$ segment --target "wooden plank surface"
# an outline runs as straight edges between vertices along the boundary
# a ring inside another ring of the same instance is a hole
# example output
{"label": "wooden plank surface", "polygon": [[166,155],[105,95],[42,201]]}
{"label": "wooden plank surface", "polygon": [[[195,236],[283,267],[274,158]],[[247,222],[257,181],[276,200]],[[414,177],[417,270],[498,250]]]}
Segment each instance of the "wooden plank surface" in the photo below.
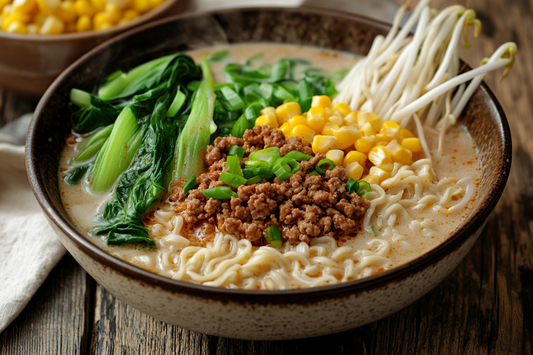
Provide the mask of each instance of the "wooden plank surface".
{"label": "wooden plank surface", "polygon": [[[19,317],[0,336],[0,354],[282,354],[311,353],[368,354],[533,354],[533,187],[531,183],[533,172],[533,103],[533,66],[531,62],[533,51],[530,35],[533,31],[532,1],[477,0],[465,1],[433,0],[432,5],[439,9],[455,2],[474,9],[484,24],[483,33],[462,56],[471,65],[476,66],[483,56],[489,55],[503,42],[513,40],[519,45],[519,51],[514,69],[508,78],[501,83],[497,74],[488,75],[486,81],[499,100],[510,122],[513,140],[513,166],[507,187],[479,240],[458,268],[436,288],[412,305],[393,315],[372,324],[337,334],[310,339],[276,342],[258,342],[219,338],[197,333],[171,326],[147,316],[118,300],[96,283],[68,255],[59,263]],[[0,90],[0,126],[34,108],[37,102]]]}

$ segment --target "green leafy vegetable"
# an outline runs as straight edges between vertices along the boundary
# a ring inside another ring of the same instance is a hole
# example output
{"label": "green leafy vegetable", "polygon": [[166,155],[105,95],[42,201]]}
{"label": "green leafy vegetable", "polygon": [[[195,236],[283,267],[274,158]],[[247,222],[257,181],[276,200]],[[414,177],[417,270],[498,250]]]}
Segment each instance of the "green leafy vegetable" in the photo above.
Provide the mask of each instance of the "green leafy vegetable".
{"label": "green leafy vegetable", "polygon": [[197,188],[196,177],[195,175],[192,175],[190,179],[185,183],[183,187],[184,195],[185,195],[192,189]]}
{"label": "green leafy vegetable", "polygon": [[265,239],[267,242],[271,247],[280,248],[283,244],[280,231],[278,227],[274,225],[271,225],[271,226],[267,228],[264,234]]}
{"label": "green leafy vegetable", "polygon": [[216,62],[221,60],[225,58],[230,54],[228,50],[220,50],[222,51],[218,51],[212,54],[208,57],[208,61],[212,62]]}

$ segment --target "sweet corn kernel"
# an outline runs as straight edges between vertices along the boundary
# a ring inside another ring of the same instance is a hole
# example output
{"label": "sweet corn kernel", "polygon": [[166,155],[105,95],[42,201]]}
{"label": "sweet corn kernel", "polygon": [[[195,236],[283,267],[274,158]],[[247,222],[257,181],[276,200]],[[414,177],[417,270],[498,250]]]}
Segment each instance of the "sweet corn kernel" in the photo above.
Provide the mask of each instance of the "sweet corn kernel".
{"label": "sweet corn kernel", "polygon": [[331,99],[326,95],[321,95],[319,96],[313,96],[312,100],[311,107],[317,107],[330,108],[331,106]]}
{"label": "sweet corn kernel", "polygon": [[346,171],[347,172],[349,177],[355,180],[360,180],[361,177],[364,171],[364,168],[358,162],[354,162],[345,167]]}
{"label": "sweet corn kernel", "polygon": [[333,136],[335,131],[339,129],[340,127],[330,122],[327,122],[322,130],[322,135],[329,135]]}
{"label": "sweet corn kernel", "polygon": [[312,116],[308,115],[307,120],[309,128],[310,126],[317,133],[321,133],[324,127],[326,122],[324,117],[318,115],[314,116]]}
{"label": "sweet corn kernel", "polygon": [[335,125],[341,126],[344,124],[343,119],[342,117],[335,115],[330,115],[326,120],[326,122],[329,122]]}
{"label": "sweet corn kernel", "polygon": [[48,16],[45,20],[39,31],[40,35],[55,35],[60,34],[64,32],[64,23],[59,19],[53,16]]}
{"label": "sweet corn kernel", "polygon": [[309,127],[307,119],[300,115],[295,115],[297,116],[294,116],[287,121],[291,127],[292,128],[296,127],[297,125],[302,124]]}
{"label": "sweet corn kernel", "polygon": [[371,174],[367,174],[369,175],[363,176],[361,180],[363,180],[369,183],[370,184],[379,184],[379,179],[375,176]]}
{"label": "sweet corn kernel", "polygon": [[375,146],[374,139],[373,137],[369,137],[365,136],[360,138],[355,142],[355,149],[363,153],[368,153],[372,147],[373,148]]}
{"label": "sweet corn kernel", "polygon": [[382,125],[382,121],[376,113],[370,112],[360,112],[357,117],[359,127],[361,127],[366,123],[370,123],[374,132],[378,132],[380,129]]}
{"label": "sweet corn kernel", "polygon": [[267,125],[271,127],[272,128],[279,128],[279,126],[278,121],[274,115],[270,114],[267,113],[260,116],[256,119],[255,124],[257,126]]}
{"label": "sweet corn kernel", "polygon": [[376,145],[382,145],[386,146],[392,139],[392,138],[382,133],[379,133],[374,136],[374,139],[376,143]]}
{"label": "sweet corn kernel", "polygon": [[92,29],[91,19],[90,17],[86,15],[83,15],[79,17],[76,23],[76,29],[78,32],[89,31]]}
{"label": "sweet corn kernel", "polygon": [[74,2],[68,1],[63,1],[57,9],[55,13],[55,17],[56,16],[61,20],[65,22],[74,22],[78,16],[75,6]]}
{"label": "sweet corn kernel", "polygon": [[267,107],[265,108],[260,111],[263,115],[267,114],[271,114],[275,116],[276,116],[276,111],[274,107]]}
{"label": "sweet corn kernel", "polygon": [[337,145],[339,149],[345,149],[351,146],[354,146],[355,142],[360,138],[361,138],[361,134],[356,126],[343,126],[334,132],[334,135],[337,139]]}
{"label": "sweet corn kernel", "polygon": [[25,24],[19,21],[12,21],[7,28],[7,32],[10,33],[27,34],[28,32],[27,28]]}
{"label": "sweet corn kernel", "polygon": [[326,153],[331,149],[335,149],[337,140],[334,136],[315,135],[313,139],[312,145],[312,149],[315,154],[322,153]]}
{"label": "sweet corn kernel", "polygon": [[93,20],[93,26],[95,30],[101,30],[106,29],[110,27],[110,24],[112,27],[112,22],[107,13],[103,12],[99,12],[94,15]]}
{"label": "sweet corn kernel", "polygon": [[319,116],[325,118],[326,118],[326,113],[324,108],[319,106],[315,107],[311,107],[309,111],[308,112],[308,118],[312,116]]}
{"label": "sweet corn kernel", "polygon": [[359,125],[361,133],[365,136],[369,137],[374,136],[375,136],[376,132],[373,128],[371,124],[372,123],[367,122],[362,125]]}
{"label": "sweet corn kernel", "polygon": [[151,9],[151,5],[149,0],[133,0],[133,9],[134,9],[140,13],[143,13],[148,11]]}
{"label": "sweet corn kernel", "polygon": [[0,0],[0,10],[3,9],[4,6],[10,4],[11,4],[11,0]]}
{"label": "sweet corn kernel", "polygon": [[164,0],[150,0],[151,7],[154,8],[158,6],[164,2],[166,1]]}
{"label": "sweet corn kernel", "polygon": [[[121,20],[130,21],[140,16],[140,14],[136,11],[132,9],[125,10],[123,16]],[[272,112],[275,116],[275,110],[276,109],[272,108]]]}
{"label": "sweet corn kernel", "polygon": [[380,183],[387,179],[391,177],[391,176],[390,172],[384,170],[378,167],[374,166],[369,169],[369,175],[371,175],[375,176],[378,180],[379,184]]}
{"label": "sweet corn kernel", "polygon": [[38,24],[32,23],[30,24],[28,24],[27,27],[28,34],[36,35],[40,33],[39,32],[40,26]]}
{"label": "sweet corn kernel", "polygon": [[338,103],[333,106],[333,110],[337,110],[341,112],[342,116],[343,117],[344,117],[351,113],[351,111],[348,105],[344,103]]}
{"label": "sweet corn kernel", "polygon": [[386,147],[381,145],[377,145],[370,150],[368,156],[369,161],[373,163],[376,166],[386,171],[392,171],[393,166],[391,157],[389,152]]}
{"label": "sweet corn kernel", "polygon": [[357,114],[351,112],[346,115],[345,115],[343,119],[344,125],[353,125],[357,124]]}
{"label": "sweet corn kernel", "polygon": [[92,16],[96,11],[90,2],[86,0],[76,0],[74,4],[75,5],[76,13],[80,16],[86,15],[87,16]]}
{"label": "sweet corn kernel", "polygon": [[386,147],[386,149],[390,152],[392,161],[396,163],[399,163],[405,165],[409,165],[412,161],[412,155],[411,151],[404,148],[395,140],[392,140]]}
{"label": "sweet corn kernel", "polygon": [[422,146],[420,141],[419,138],[414,137],[410,137],[408,138],[404,138],[401,143],[402,147],[409,150],[413,153],[420,153],[422,150]]}
{"label": "sweet corn kernel", "polygon": [[[13,8],[26,13],[32,12],[37,5],[37,4],[36,0],[14,0],[13,3]],[[4,3],[0,0],[0,8],[4,6],[6,4],[10,2],[8,1]]]}
{"label": "sweet corn kernel", "polygon": [[400,140],[401,140],[408,138],[412,138],[416,136],[413,133],[406,129],[401,129],[400,132]]}
{"label": "sweet corn kernel", "polygon": [[312,142],[316,133],[315,132],[314,130],[309,127],[305,125],[300,124],[293,128],[292,133],[293,137],[297,136],[301,138],[304,145],[308,144]]}
{"label": "sweet corn kernel", "polygon": [[398,141],[400,140],[400,132],[401,128],[399,124],[393,121],[386,121],[388,122],[384,122],[379,132],[380,133],[387,137],[389,141],[393,140],[394,139]]}
{"label": "sweet corn kernel", "polygon": [[279,106],[279,107],[275,109],[276,115],[278,120],[280,124],[284,123],[294,116],[299,115],[301,115],[301,109],[300,105],[296,102],[289,102]]}
{"label": "sweet corn kernel", "polygon": [[358,162],[361,166],[365,166],[367,158],[366,154],[353,150],[346,154],[343,164],[345,168],[346,167],[354,162]]}
{"label": "sweet corn kernel", "polygon": [[111,21],[111,22],[116,23],[122,18],[122,11],[116,6],[112,4],[107,4],[105,7],[105,12],[108,16]]}
{"label": "sweet corn kernel", "polygon": [[290,139],[292,136],[292,131],[293,127],[290,126],[288,122],[284,122],[286,123],[282,124],[280,128],[279,128],[283,133],[286,139]]}
{"label": "sweet corn kernel", "polygon": [[62,1],[58,0],[37,0],[37,4],[39,9],[43,14],[48,15],[52,15],[60,5]]}
{"label": "sweet corn kernel", "polygon": [[34,17],[33,22],[38,25],[39,25],[39,28],[43,24],[47,16],[43,13],[42,12],[38,12]]}
{"label": "sweet corn kernel", "polygon": [[325,114],[325,116],[326,118],[332,116],[334,113],[334,109],[333,111],[330,107],[326,107],[324,108]]}
{"label": "sweet corn kernel", "polygon": [[344,161],[344,151],[337,149],[331,149],[333,150],[329,150],[326,154],[326,158],[327,158],[333,161],[336,166],[342,166]]}
{"label": "sweet corn kernel", "polygon": [[107,4],[105,0],[90,0],[91,3],[95,10],[99,12],[104,11],[106,7],[106,3]]}

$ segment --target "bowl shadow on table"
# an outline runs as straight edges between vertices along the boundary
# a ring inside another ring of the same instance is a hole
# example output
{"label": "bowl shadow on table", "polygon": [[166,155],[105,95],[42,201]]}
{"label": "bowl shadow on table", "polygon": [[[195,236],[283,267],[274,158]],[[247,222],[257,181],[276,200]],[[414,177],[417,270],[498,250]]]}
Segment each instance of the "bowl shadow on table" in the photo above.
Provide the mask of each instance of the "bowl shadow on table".
{"label": "bowl shadow on table", "polygon": [[40,102],[28,134],[27,163],[30,180],[37,197],[64,245],[79,263],[101,284],[115,296],[143,312],[169,323],[200,332],[226,337],[269,340],[311,337],[345,330],[369,323],[393,313],[418,299],[445,278],[459,263],[473,245],[502,192],[510,167],[510,133],[505,116],[489,89],[484,84],[473,96],[460,120],[467,128],[477,146],[482,172],[482,182],[470,216],[453,236],[434,249],[412,261],[381,274],[343,284],[311,289],[267,292],[220,289],[188,284],[155,275],[119,260],[98,249],[79,233],[62,205],[58,187],[58,162],[66,136],[73,126],[68,106],[70,89],[74,87],[94,93],[106,75],[119,69],[128,70],[143,62],[166,54],[224,43],[253,42],[272,42],[310,45],[362,54],[367,53],[375,36],[386,33],[389,26],[356,16],[320,9],[250,9],[224,11],[209,15],[190,15],[160,21],[111,40],[84,57],[60,76]]}
{"label": "bowl shadow on table", "polygon": [[0,86],[6,89],[25,96],[37,98],[41,96],[62,71],[83,55],[98,45],[115,36],[151,21],[182,13],[189,8],[192,0],[167,0],[156,8],[123,25],[113,27],[105,30],[71,33],[49,36],[6,33],[0,30]]}

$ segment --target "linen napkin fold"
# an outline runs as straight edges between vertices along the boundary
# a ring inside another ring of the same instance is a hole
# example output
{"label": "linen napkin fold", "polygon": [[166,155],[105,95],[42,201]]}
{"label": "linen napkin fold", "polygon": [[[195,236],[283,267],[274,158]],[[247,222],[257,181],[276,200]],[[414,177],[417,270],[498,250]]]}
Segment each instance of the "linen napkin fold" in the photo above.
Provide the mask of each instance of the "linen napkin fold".
{"label": "linen napkin fold", "polygon": [[27,126],[28,116],[24,116],[14,125],[3,128],[0,132],[0,332],[2,332],[23,309],[46,278],[51,270],[66,252],[47,221],[31,190],[26,173],[24,155],[24,146],[11,144],[20,142],[20,135],[17,131],[25,132],[24,126]]}

